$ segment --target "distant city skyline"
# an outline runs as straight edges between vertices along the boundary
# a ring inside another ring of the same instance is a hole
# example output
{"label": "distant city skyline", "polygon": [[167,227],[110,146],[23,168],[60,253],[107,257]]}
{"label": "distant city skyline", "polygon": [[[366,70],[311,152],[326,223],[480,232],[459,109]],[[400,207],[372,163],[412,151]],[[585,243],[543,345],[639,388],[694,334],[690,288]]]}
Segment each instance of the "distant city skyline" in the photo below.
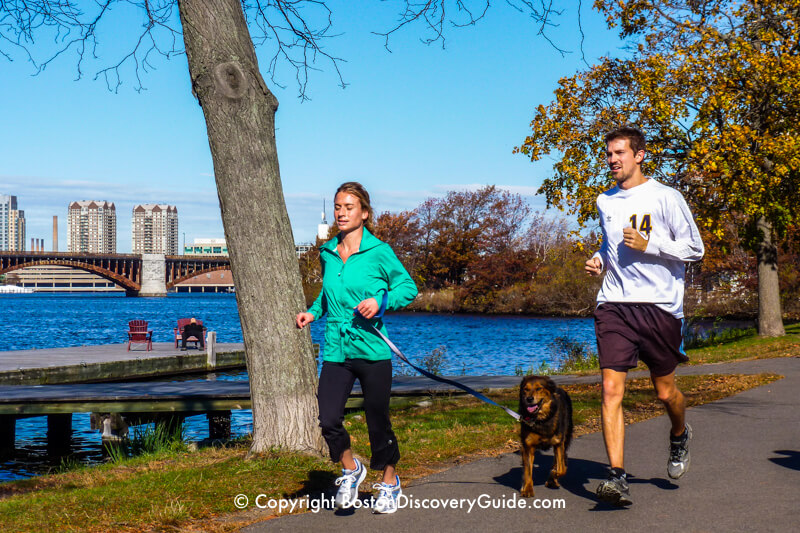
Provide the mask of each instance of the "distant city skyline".
{"label": "distant city skyline", "polygon": [[[116,231],[117,221],[116,216],[114,222],[114,249],[97,249],[87,246],[85,250],[80,250],[70,245],[75,239],[73,235],[78,234],[78,230],[72,228],[70,222],[71,210],[75,204],[89,204],[94,203],[107,204],[111,210],[115,210],[115,202],[91,200],[76,200],[68,203],[66,216],[53,215],[51,219],[53,223],[52,228],[58,232],[55,241],[53,240],[54,234],[52,230],[45,236],[30,236],[31,239],[43,240],[45,251],[58,251],[57,246],[59,241],[67,243],[65,251],[95,253],[117,253],[115,249],[120,248],[120,242],[124,240],[133,240],[135,233],[133,215],[131,221],[130,230],[127,235],[121,235]],[[186,242],[207,245],[211,243],[225,243],[224,233],[220,236],[194,236],[189,240],[180,239],[179,250],[188,249]],[[317,237],[320,237],[320,228],[329,225],[316,223],[316,234],[307,240],[296,240],[295,245],[314,243]],[[165,204],[134,204],[131,211],[135,211],[136,207],[142,205],[167,205]],[[132,242],[130,249],[126,252],[136,253],[135,246]],[[178,235],[182,235],[186,233],[179,228]],[[89,240],[90,234],[86,234],[83,238]],[[65,222],[67,229],[62,229]],[[0,199],[4,196],[1,192]],[[322,209],[327,209],[324,204]],[[66,237],[61,237],[62,233]]]}
{"label": "distant city skyline", "polygon": [[[65,216],[53,215],[51,230],[47,235],[25,235],[25,222],[24,211],[18,208],[17,195],[7,195],[0,192],[0,250],[37,251],[58,251],[58,242],[66,242],[66,250],[59,251],[86,253],[116,253],[121,240],[126,240],[132,244],[127,252],[142,253],[142,249],[147,249],[147,253],[161,253],[160,247],[166,247],[167,255],[175,255],[181,252],[178,236],[177,208],[173,205],[163,204],[134,204],[131,210],[131,223],[126,236],[117,233],[116,203],[103,200],[73,200],[67,204]],[[136,231],[137,211],[146,212],[151,219],[154,211],[168,211],[165,217],[171,218],[158,226],[164,243],[154,245],[157,250],[153,252],[154,243],[150,240],[146,242],[143,227]],[[224,238],[214,237],[200,237],[193,240],[216,240],[224,242]],[[141,243],[140,247],[136,246],[137,236]],[[11,242],[12,238],[16,238],[16,246]],[[37,244],[26,245],[28,240]]]}
{"label": "distant city skyline", "polygon": [[[347,89],[341,89],[336,71],[328,64],[313,64],[305,103],[300,98],[292,69],[280,63],[273,79],[265,70],[272,56],[269,42],[257,49],[264,79],[280,102],[276,118],[278,152],[285,199],[296,242],[313,242],[324,199],[330,216],[333,191],[343,181],[358,180],[368,188],[377,212],[413,209],[429,197],[492,184],[527,197],[535,209],[544,209],[544,199],[533,196],[546,175],[550,175],[553,159],[536,165],[511,150],[525,139],[536,105],[550,103],[559,79],[585,67],[580,45],[589,63],[604,55],[619,55],[623,43],[606,27],[604,19],[584,4],[580,29],[575,6],[566,6],[547,35],[569,53],[563,55],[538,34],[539,26],[507,4],[494,5],[475,26],[448,29],[446,46],[419,44],[424,30],[416,25],[394,35],[387,52],[382,38],[372,33],[393,26],[399,3],[332,1],[335,37],[324,41],[326,51],[345,60],[339,64]],[[185,56],[152,58],[153,68],[140,74],[145,91],[132,91],[137,75],[128,64],[121,70],[123,86],[115,93],[93,75],[125,53],[136,17],[117,17],[119,33],[98,36],[107,47],[81,65],[84,77],[77,82],[73,54],[64,54],[33,77],[34,68],[17,49],[9,49],[11,62],[4,61],[0,98],[9,104],[3,117],[8,126],[0,130],[0,193],[16,195],[26,214],[28,236],[45,239],[45,248],[52,247],[52,216],[66,217],[66,199],[102,198],[114,202],[119,213],[128,213],[137,203],[170,204],[179,206],[181,242],[201,238],[224,238],[211,157],[202,112],[192,95]],[[131,251],[129,217],[119,216],[117,250],[122,253]],[[66,243],[66,223],[59,224],[59,242]]]}

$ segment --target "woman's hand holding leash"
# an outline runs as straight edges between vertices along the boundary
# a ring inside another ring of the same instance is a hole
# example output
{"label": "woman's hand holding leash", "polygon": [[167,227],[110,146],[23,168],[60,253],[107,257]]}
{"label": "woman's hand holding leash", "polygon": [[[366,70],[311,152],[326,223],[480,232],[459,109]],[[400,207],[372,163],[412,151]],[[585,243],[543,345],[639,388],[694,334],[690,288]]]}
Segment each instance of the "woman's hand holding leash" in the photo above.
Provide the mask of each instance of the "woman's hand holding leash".
{"label": "woman's hand holding leash", "polygon": [[355,309],[366,319],[370,319],[374,317],[378,312],[380,308],[379,304],[375,298],[368,298],[361,301]]}
{"label": "woman's hand holding leash", "polygon": [[314,315],[310,313],[305,312],[297,313],[296,320],[296,326],[300,329],[314,321],[315,319]]}

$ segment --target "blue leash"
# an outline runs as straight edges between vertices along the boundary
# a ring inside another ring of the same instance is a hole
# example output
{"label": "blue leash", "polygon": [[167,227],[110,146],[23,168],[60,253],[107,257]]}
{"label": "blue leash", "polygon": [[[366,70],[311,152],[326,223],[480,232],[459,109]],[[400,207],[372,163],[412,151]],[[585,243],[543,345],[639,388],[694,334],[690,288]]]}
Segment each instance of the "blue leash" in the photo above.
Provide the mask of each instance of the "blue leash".
{"label": "blue leash", "polygon": [[[424,376],[430,379],[453,386],[475,397],[484,402],[498,407],[502,409],[509,415],[519,422],[529,425],[529,423],[521,418],[520,414],[504,406],[497,403],[483,394],[463,384],[453,380],[436,375],[411,363],[395,344],[382,333],[356,309],[354,314],[363,319],[372,330],[387,344],[390,349],[398,358]],[[379,312],[372,318],[381,318],[385,311],[388,299],[388,292],[384,292]]]}

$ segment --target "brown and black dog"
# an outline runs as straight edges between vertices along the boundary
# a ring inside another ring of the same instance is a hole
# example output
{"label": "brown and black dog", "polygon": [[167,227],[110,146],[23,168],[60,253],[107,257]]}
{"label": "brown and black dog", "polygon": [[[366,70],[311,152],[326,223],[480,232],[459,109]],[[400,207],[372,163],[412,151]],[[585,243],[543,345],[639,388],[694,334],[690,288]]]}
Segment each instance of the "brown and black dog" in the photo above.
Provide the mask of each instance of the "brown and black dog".
{"label": "brown and black dog", "polygon": [[567,464],[566,451],[571,442],[573,429],[571,400],[566,392],[547,377],[530,375],[524,377],[520,385],[519,410],[522,419],[521,430],[521,440],[523,464],[523,475],[521,493],[523,497],[534,497],[533,469],[536,450],[548,450],[550,446],[554,448],[553,468],[545,485],[551,488],[559,488],[558,478],[566,474]]}

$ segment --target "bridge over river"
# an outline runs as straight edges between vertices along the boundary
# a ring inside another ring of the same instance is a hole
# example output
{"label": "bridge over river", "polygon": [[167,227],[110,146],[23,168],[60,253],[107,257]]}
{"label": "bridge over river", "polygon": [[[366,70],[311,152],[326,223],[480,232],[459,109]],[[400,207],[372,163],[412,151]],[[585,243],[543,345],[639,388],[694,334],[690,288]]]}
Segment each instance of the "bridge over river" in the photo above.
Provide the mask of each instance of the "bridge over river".
{"label": "bridge over river", "polygon": [[53,252],[0,252],[0,274],[4,274],[27,267],[39,265],[52,265],[65,266],[82,270],[98,275],[125,289],[128,296],[166,296],[167,291],[179,283],[195,276],[209,272],[230,269],[229,257],[219,256],[174,256],[159,254],[96,254]]}

